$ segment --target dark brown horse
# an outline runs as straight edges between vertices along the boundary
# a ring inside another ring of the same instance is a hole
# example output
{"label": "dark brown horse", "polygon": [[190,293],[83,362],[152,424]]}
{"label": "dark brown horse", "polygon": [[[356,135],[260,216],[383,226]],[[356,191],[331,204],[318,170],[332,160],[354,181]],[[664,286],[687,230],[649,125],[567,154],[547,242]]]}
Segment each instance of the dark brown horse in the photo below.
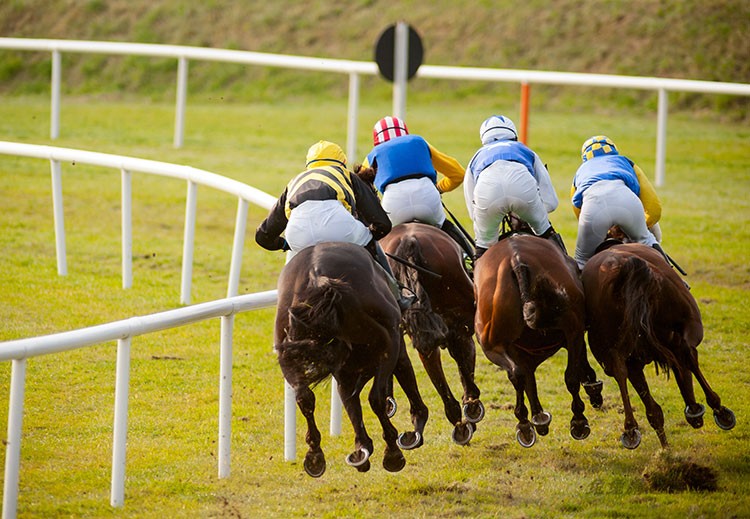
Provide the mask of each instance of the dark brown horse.
{"label": "dark brown horse", "polygon": [[720,398],[709,386],[698,365],[697,347],[703,337],[703,326],[698,306],[686,285],[661,254],[652,248],[636,243],[614,245],[596,254],[587,263],[582,273],[586,299],[589,347],[607,375],[614,377],[619,386],[625,412],[625,423],[621,443],[631,450],[640,444],[641,437],[628,394],[627,381],[631,383],[645,405],[648,421],[657,434],[662,447],[667,447],[662,409],[651,395],[642,369],[653,361],[660,370],[673,372],[686,406],[685,416],[688,423],[697,429],[703,425],[704,406],[695,401],[692,376],[696,377],[705,394],[707,402],[714,412],[714,419],[719,427],[726,430],[733,428],[736,422],[733,412],[722,405]]}
{"label": "dark brown horse", "polygon": [[[283,376],[295,391],[298,407],[308,422],[306,441],[309,447],[303,466],[309,475],[317,478],[325,472],[326,461],[320,445],[321,435],[315,423],[315,394],[310,388],[332,375],[338,383],[339,393],[355,432],[355,451],[346,457],[347,463],[364,472],[370,469],[369,457],[373,452],[373,442],[365,428],[359,394],[367,382],[373,380],[369,402],[382,427],[386,444],[383,465],[386,470],[397,473],[405,466],[405,460],[401,450],[420,446],[428,411],[419,394],[413,369],[399,334],[400,311],[382,270],[363,247],[345,243],[322,243],[302,250],[284,267],[278,281],[278,303],[275,327],[274,342]],[[385,402],[392,375],[396,378],[410,400],[415,432],[399,435],[387,415]]]}
{"label": "dark brown horse", "polygon": [[[473,336],[474,302],[473,286],[463,266],[461,250],[453,239],[436,227],[421,223],[405,223],[397,226],[380,242],[384,250],[391,255],[390,263],[396,277],[417,295],[419,301],[403,313],[402,329],[410,337],[426,371],[443,402],[445,414],[449,422],[454,426],[453,441],[464,446],[469,442],[476,428],[475,424],[484,417],[484,408],[479,398],[480,392],[474,381],[475,359],[476,354]],[[463,389],[461,405],[455,398],[447,382],[441,361],[440,348],[445,348],[457,364]],[[394,256],[419,268],[412,267],[394,260]]]}
{"label": "dark brown horse", "polygon": [[[486,251],[475,265],[475,285],[477,304],[475,324],[477,337],[488,359],[505,370],[516,391],[515,415],[517,419],[516,438],[523,447],[530,447],[536,442],[536,432],[544,436],[548,433],[551,414],[543,410],[538,396],[535,372],[537,367],[561,348],[566,348],[568,353],[565,374],[565,384],[572,397],[570,433],[576,439],[585,439],[591,431],[584,413],[585,406],[578,393],[582,382],[594,408],[602,405],[602,384],[588,362],[584,340],[585,310],[583,288],[579,280],[575,262],[551,241],[525,234],[515,234],[501,240]],[[524,395],[528,398],[531,409],[531,420],[524,400]]]}

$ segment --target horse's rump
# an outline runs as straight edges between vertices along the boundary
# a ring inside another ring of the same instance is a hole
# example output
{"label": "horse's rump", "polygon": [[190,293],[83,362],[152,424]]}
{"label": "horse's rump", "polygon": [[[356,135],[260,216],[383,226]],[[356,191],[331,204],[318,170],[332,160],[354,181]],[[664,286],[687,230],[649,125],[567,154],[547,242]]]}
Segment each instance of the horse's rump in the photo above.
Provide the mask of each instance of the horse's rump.
{"label": "horse's rump", "polygon": [[343,315],[343,301],[345,296],[351,293],[350,285],[341,280],[323,276],[312,277],[303,292],[299,294],[295,303],[289,307],[289,321],[288,336],[292,339],[299,337],[314,337],[318,339],[326,339],[333,336],[339,328]]}

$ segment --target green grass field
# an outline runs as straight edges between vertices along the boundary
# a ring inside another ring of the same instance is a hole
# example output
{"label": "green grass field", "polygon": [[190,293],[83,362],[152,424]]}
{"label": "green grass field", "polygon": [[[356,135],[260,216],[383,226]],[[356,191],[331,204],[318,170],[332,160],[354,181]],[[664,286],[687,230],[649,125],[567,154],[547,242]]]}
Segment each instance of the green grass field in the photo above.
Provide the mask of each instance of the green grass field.
{"label": "green grass field", "polygon": [[[606,378],[603,410],[586,409],[593,433],[580,443],[569,436],[570,401],[563,383],[564,352],[542,365],[538,372],[541,401],[554,417],[549,435],[527,450],[514,441],[513,391],[507,377],[478,351],[476,378],[488,413],[468,447],[454,446],[438,397],[414,354],[421,391],[431,411],[423,448],[406,453],[407,467],[396,475],[381,468],[383,444],[375,417],[369,411],[364,418],[376,445],[371,472],[362,475],[343,463],[354,442],[348,422],[341,437],[327,436],[330,386],[319,387],[318,418],[329,468],[321,479],[312,479],[303,472],[304,429],[298,428],[298,462],[283,461],[282,378],[271,348],[273,308],[239,315],[235,327],[231,477],[217,478],[219,320],[133,339],[125,498],[122,510],[109,507],[116,346],[109,344],[29,360],[21,458],[19,517],[527,517],[747,517],[750,513],[750,378],[746,357],[750,325],[748,253],[750,249],[750,131],[746,125],[722,122],[710,114],[670,116],[668,127],[666,185],[658,189],[663,205],[664,248],[689,272],[688,280],[702,312],[706,335],[699,350],[704,373],[739,422],[731,432],[719,431],[708,414],[704,428],[694,431],[683,419],[683,404],[674,381],[647,369],[654,396],[663,407],[673,456],[707,466],[718,474],[717,492],[658,492],[649,490],[642,476],[661,456],[656,434],[648,427],[641,403],[635,402],[644,442],[632,452],[619,446],[623,418],[616,383]],[[0,155],[0,341],[80,328],[178,307],[185,185],[177,180],[133,174],[134,288],[121,289],[119,171],[74,164],[62,164],[69,275],[60,278],[56,271],[49,164],[43,160]],[[50,141],[48,97],[5,97],[0,104],[0,140],[77,148],[191,165],[242,181],[276,195],[303,166],[307,146],[322,138],[345,144],[346,101],[299,98],[276,103],[231,104],[218,98],[189,100],[184,148],[172,149],[173,106],[132,101],[105,102],[82,98],[63,99],[61,139]],[[579,159],[580,144],[592,134],[606,133],[653,178],[656,122],[652,113],[542,111],[531,108],[529,143],[547,163],[562,203],[551,219],[571,249],[577,231],[567,195]],[[516,101],[493,104],[486,99],[469,101],[409,101],[408,128],[466,164],[478,145],[478,126],[487,115],[501,112],[517,119]],[[200,190],[192,298],[196,304],[225,296],[237,200],[205,188]],[[259,249],[252,234],[266,211],[251,207],[239,293],[273,289],[284,256]],[[369,148],[371,124],[390,110],[390,103],[363,95],[358,140],[360,160]],[[0,431],[6,426],[10,365],[0,367]],[[446,193],[445,204],[467,225],[462,192]],[[401,407],[395,419],[400,431],[409,425],[405,398],[397,393]],[[454,367],[446,360],[446,369],[454,387],[459,387]]]}

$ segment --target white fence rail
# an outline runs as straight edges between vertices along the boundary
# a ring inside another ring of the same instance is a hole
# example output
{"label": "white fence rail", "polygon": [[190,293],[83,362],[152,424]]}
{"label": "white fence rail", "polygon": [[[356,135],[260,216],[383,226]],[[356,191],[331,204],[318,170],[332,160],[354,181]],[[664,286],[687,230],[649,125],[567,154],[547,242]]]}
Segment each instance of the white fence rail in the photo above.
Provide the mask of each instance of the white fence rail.
{"label": "white fence rail", "polygon": [[0,361],[12,361],[7,434],[3,502],[3,519],[16,517],[19,487],[19,467],[27,358],[66,351],[116,340],[117,348],[111,490],[111,505],[117,507],[124,506],[125,465],[131,341],[133,337],[218,317],[221,317],[220,346],[218,472],[220,478],[228,477],[230,468],[232,354],[234,315],[239,312],[275,305],[277,298],[276,290],[243,295],[115,322],[73,331],[0,343]]}
{"label": "white fence rail", "polygon": [[[174,147],[181,147],[183,142],[189,59],[340,73],[349,75],[349,91],[346,153],[351,157],[356,156],[356,134],[359,99],[359,75],[377,75],[377,64],[370,62],[283,55],[245,51],[173,45],[21,38],[0,38],[0,49],[52,52],[51,93],[51,139],[59,136],[60,114],[61,52],[169,57],[178,59]],[[655,175],[656,186],[664,185],[665,178],[668,92],[673,91],[746,96],[750,96],[750,84],[647,77],[541,71],[422,65],[417,72],[417,77],[441,79],[521,83],[521,85],[546,84],[651,90],[658,93]],[[405,105],[405,100],[395,100],[397,93],[394,89],[394,107]],[[526,114],[521,114],[521,122],[526,120]],[[521,128],[521,133],[525,135],[525,128]]]}
{"label": "white fence rail", "polygon": [[277,198],[251,186],[207,171],[187,166],[122,156],[65,148],[0,141],[0,154],[5,154],[46,159],[50,161],[52,176],[53,205],[58,273],[64,276],[67,272],[62,185],[62,162],[73,162],[120,169],[122,182],[122,268],[123,288],[130,288],[132,284],[132,204],[131,175],[133,171],[187,180],[186,216],[185,220],[180,303],[190,304],[198,184],[208,186],[239,197],[227,293],[227,297],[236,296],[238,291],[248,209],[250,202],[270,210]]}

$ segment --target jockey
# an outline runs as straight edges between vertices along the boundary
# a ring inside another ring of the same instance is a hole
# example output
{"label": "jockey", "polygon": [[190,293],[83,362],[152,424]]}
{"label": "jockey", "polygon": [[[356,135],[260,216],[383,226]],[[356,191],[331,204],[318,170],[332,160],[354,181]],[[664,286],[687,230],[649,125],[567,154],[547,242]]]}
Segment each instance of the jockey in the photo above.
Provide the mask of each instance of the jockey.
{"label": "jockey", "polygon": [[377,197],[362,180],[347,169],[345,153],[338,145],[327,141],[320,141],[309,148],[306,159],[306,170],[296,176],[290,181],[264,221],[257,228],[255,236],[256,242],[265,249],[291,251],[290,258],[302,249],[321,242],[334,241],[354,243],[365,247],[387,274],[392,289],[402,311],[413,303],[414,297],[402,296],[384,253],[376,241],[391,231],[391,224]]}
{"label": "jockey", "polygon": [[618,225],[630,239],[655,248],[665,255],[659,244],[661,233],[658,223],[661,213],[661,204],[652,185],[641,169],[631,160],[619,153],[613,141],[603,134],[586,139],[581,148],[582,163],[574,176],[571,191],[573,209],[578,219],[578,233],[574,258],[581,269],[593,255],[597,246],[606,239],[608,230],[614,225]]}
{"label": "jockey", "polygon": [[[470,262],[473,257],[473,248],[459,228],[454,223],[447,219],[442,204],[440,195],[459,186],[463,180],[463,169],[456,159],[440,152],[419,135],[410,135],[404,121],[397,117],[390,117],[381,118],[375,125],[373,131],[374,148],[370,152],[363,163],[364,168],[371,167],[375,172],[374,185],[382,195],[382,204],[393,226],[406,222],[418,221],[439,227],[455,240],[464,251]],[[438,172],[444,177],[437,181]]]}
{"label": "jockey", "polygon": [[556,232],[547,215],[558,207],[558,201],[548,171],[537,154],[517,139],[517,132],[513,121],[502,115],[493,115],[485,120],[480,127],[481,148],[474,154],[466,170],[464,182],[464,191],[467,209],[474,223],[477,259],[492,245],[499,240],[498,231],[504,217],[512,213],[528,224],[536,235],[554,241],[567,254],[561,235]]}

